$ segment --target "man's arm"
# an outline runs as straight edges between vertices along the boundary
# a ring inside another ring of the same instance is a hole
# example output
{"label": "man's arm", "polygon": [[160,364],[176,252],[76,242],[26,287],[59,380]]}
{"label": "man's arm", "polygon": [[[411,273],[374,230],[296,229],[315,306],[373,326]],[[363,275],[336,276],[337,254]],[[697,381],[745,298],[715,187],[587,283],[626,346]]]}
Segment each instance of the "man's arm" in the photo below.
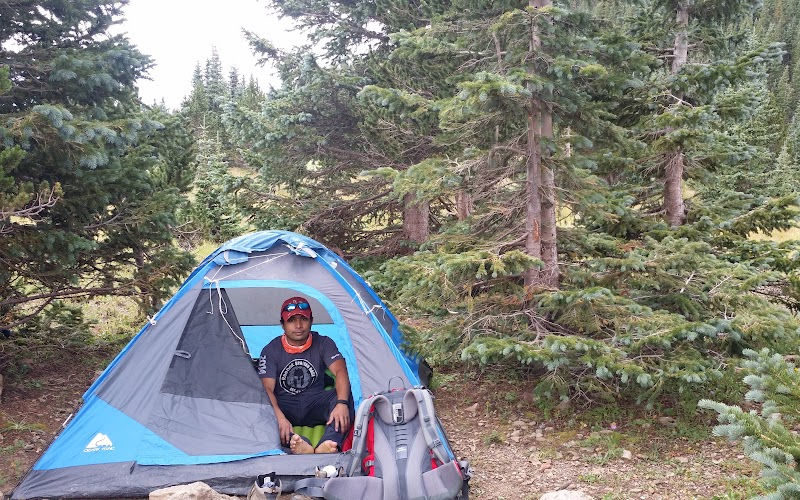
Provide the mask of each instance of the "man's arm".
{"label": "man's arm", "polygon": [[[348,373],[345,360],[340,358],[329,365],[328,368],[332,373],[335,378],[335,389],[337,396],[337,400],[349,401],[350,395],[350,385]],[[337,404],[332,410],[326,425],[334,421],[334,426],[337,431],[344,431],[348,429],[350,424],[349,409],[349,405],[341,404]]]}
{"label": "man's arm", "polygon": [[292,425],[285,416],[279,406],[276,398],[274,394],[276,379],[272,378],[260,378],[273,408],[278,424],[281,442],[288,445],[293,428]]}

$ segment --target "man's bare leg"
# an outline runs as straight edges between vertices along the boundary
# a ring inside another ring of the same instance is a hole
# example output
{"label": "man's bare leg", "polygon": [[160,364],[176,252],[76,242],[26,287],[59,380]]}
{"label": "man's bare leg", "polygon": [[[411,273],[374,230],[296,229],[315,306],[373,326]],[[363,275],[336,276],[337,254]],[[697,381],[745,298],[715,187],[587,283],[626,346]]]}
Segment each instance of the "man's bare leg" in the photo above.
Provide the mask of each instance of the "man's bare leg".
{"label": "man's bare leg", "polygon": [[292,454],[308,454],[315,453],[314,448],[298,434],[294,434],[290,439],[289,446]]}
{"label": "man's bare leg", "polygon": [[335,453],[338,451],[338,447],[337,443],[331,440],[326,440],[318,445],[314,451],[314,453]]}

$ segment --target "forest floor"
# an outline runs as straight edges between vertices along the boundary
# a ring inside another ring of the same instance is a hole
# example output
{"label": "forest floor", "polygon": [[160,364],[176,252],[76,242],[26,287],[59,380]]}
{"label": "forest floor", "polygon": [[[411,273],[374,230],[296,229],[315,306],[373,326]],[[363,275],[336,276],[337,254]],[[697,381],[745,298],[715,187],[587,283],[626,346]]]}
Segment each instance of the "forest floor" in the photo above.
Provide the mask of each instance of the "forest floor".
{"label": "forest floor", "polygon": [[[437,374],[436,406],[457,456],[468,458],[475,472],[471,482],[471,497],[493,499],[536,499],[544,492],[561,489],[581,490],[597,499],[660,498],[745,498],[761,493],[756,479],[757,467],[742,455],[740,444],[730,444],[710,436],[710,418],[700,417],[693,421],[669,415],[669,411],[645,413],[609,405],[586,409],[563,407],[545,411],[531,401],[533,381],[505,379],[496,374]],[[86,359],[78,363],[67,361],[35,369],[23,379],[6,385],[0,410],[0,490],[7,494],[25,473],[79,403],[80,397],[108,359]]]}

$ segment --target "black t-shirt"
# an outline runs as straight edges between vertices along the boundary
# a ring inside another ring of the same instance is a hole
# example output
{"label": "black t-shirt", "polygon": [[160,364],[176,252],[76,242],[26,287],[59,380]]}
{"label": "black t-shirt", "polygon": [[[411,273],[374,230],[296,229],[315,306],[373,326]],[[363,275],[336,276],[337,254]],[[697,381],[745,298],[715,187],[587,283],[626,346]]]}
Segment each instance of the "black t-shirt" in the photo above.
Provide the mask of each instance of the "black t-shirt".
{"label": "black t-shirt", "polygon": [[258,374],[260,378],[276,378],[275,395],[288,394],[296,395],[305,392],[316,392],[324,390],[324,371],[331,363],[343,358],[332,339],[312,331],[312,344],[306,351],[296,354],[287,353],[281,344],[281,337],[275,338],[262,349],[258,365]]}

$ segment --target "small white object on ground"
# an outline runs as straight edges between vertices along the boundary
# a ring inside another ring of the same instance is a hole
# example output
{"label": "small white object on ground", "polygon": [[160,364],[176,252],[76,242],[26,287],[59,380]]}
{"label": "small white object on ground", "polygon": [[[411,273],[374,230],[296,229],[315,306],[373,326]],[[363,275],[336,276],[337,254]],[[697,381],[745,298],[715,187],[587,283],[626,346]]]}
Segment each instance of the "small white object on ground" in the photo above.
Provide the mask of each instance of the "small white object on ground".
{"label": "small white object on ground", "polygon": [[560,490],[548,492],[541,496],[539,500],[595,500],[591,496],[587,494],[580,490]]}

